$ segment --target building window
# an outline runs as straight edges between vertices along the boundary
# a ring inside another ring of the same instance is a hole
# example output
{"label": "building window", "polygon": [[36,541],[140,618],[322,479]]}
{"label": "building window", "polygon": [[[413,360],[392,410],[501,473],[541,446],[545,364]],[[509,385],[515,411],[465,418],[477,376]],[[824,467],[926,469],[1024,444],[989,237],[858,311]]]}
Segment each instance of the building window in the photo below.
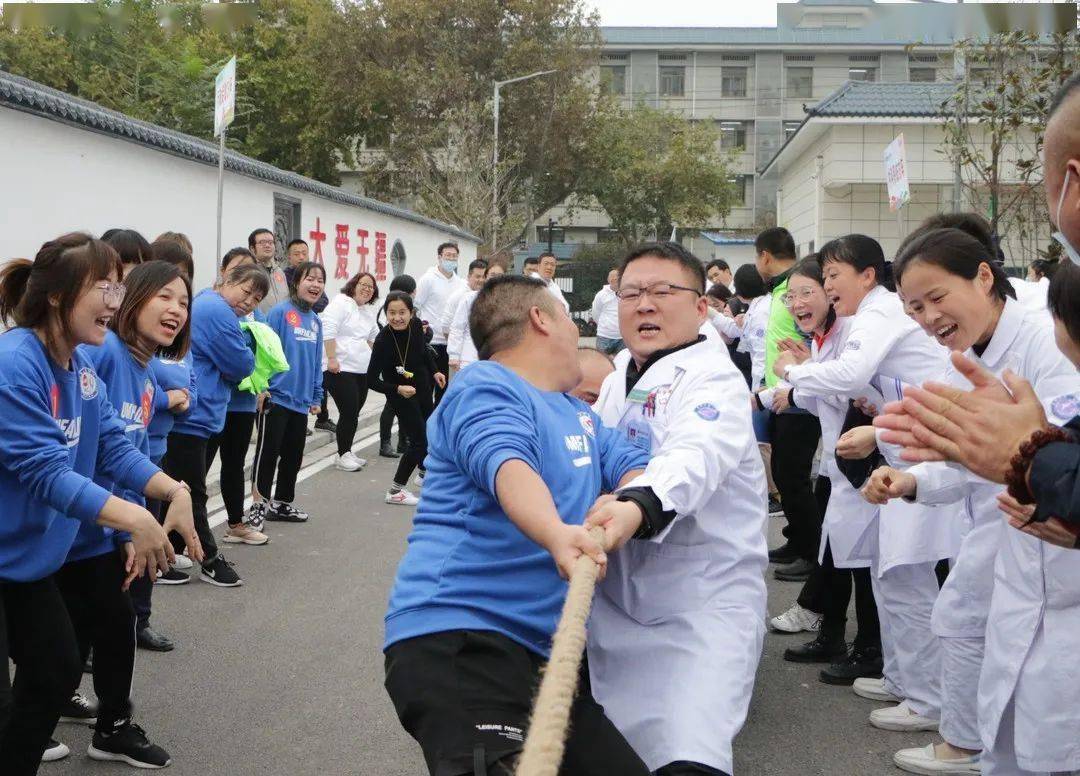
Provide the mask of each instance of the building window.
{"label": "building window", "polygon": [[602,93],[614,95],[625,95],[626,91],[626,65],[602,65],[600,68],[600,85]]}
{"label": "building window", "polygon": [[936,81],[937,69],[930,67],[909,67],[909,79],[911,82],[926,83],[931,83]]}
{"label": "building window", "polygon": [[812,96],[813,88],[813,68],[809,67],[786,67],[786,76],[787,98],[808,98]]}
{"label": "building window", "polygon": [[746,149],[746,126],[744,122],[732,121],[721,121],[719,125],[721,144],[721,150]]}
{"label": "building window", "polygon": [[[562,227],[555,227],[550,230],[551,233],[550,238],[551,243],[565,243],[565,229]],[[549,242],[549,229],[547,226],[537,227],[537,243],[545,243]]]}
{"label": "building window", "polygon": [[994,83],[995,79],[993,70],[988,67],[972,67],[969,72],[969,79],[972,84],[976,84],[984,88],[990,88]]}
{"label": "building window", "polygon": [[736,175],[728,180],[733,185],[732,205],[736,207],[745,206],[747,199],[747,182],[750,177],[749,175]]}
{"label": "building window", "polygon": [[608,228],[598,228],[596,233],[597,243],[616,242],[621,239],[620,233],[616,230]]}
{"label": "building window", "polygon": [[723,66],[721,71],[722,77],[722,96],[737,98],[746,97],[747,91],[747,67],[741,67]]}
{"label": "building window", "polygon": [[685,93],[685,66],[659,66],[659,88],[660,96],[667,97],[682,97]]}
{"label": "building window", "polygon": [[876,68],[868,67],[850,67],[848,76],[849,80],[854,81],[872,82],[876,81]]}
{"label": "building window", "polygon": [[786,121],[783,128],[784,132],[784,142],[787,142],[796,132],[801,125],[801,122],[797,121]]}

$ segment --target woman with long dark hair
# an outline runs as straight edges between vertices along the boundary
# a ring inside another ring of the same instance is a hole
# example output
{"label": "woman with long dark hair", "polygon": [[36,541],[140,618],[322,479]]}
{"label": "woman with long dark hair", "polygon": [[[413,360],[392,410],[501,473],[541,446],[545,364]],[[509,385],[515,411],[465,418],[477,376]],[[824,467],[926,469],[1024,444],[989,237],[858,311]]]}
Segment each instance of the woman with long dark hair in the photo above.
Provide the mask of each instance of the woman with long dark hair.
{"label": "woman with long dark hair", "polygon": [[384,394],[388,404],[397,416],[400,430],[408,436],[409,448],[400,460],[392,484],[385,497],[386,503],[411,506],[418,503],[418,498],[407,490],[410,476],[422,464],[427,452],[426,421],[433,411],[432,386],[445,387],[446,377],[438,371],[434,355],[427,346],[423,331],[416,316],[411,295],[400,291],[393,291],[388,294],[383,309],[387,323],[375,340],[368,372],[368,388]]}

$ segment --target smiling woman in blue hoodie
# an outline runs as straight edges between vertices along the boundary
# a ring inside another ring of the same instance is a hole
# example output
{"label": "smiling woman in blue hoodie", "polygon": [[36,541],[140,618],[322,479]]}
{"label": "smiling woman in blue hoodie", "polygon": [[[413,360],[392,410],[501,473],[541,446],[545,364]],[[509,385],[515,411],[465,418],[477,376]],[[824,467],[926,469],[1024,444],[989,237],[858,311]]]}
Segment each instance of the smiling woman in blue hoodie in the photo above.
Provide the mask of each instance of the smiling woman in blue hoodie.
{"label": "smiling woman in blue hoodie", "polygon": [[[0,270],[0,321],[15,325],[0,337],[0,500],[5,506],[5,518],[0,525],[0,674],[0,760],[5,774],[35,774],[63,706],[69,702],[79,682],[82,665],[73,626],[55,576],[67,559],[82,524],[101,525],[129,534],[132,548],[116,583],[126,587],[136,575],[167,569],[173,554],[165,529],[176,530],[186,538],[190,555],[201,559],[202,551],[192,525],[191,501],[185,485],[164,475],[132,445],[87,354],[75,349],[79,344],[100,345],[124,295],[119,256],[111,247],[84,234],[69,234],[44,244],[33,262],[16,259]],[[96,473],[127,489],[171,504],[164,529],[144,507],[119,498],[92,480]],[[17,663],[15,691],[8,680],[8,657]]]}
{"label": "smiling woman in blue hoodie", "polygon": [[[57,580],[75,628],[83,660],[94,648],[94,687],[99,699],[94,738],[88,752],[92,759],[120,761],[139,766],[164,767],[172,761],[163,748],[150,743],[140,727],[132,723],[131,695],[136,645],[136,616],[129,596],[123,589],[124,566],[133,551],[128,535],[103,526],[82,524]],[[176,359],[185,355],[189,344],[190,282],[178,267],[159,260],[136,265],[125,277],[126,293],[101,346],[80,345],[106,388],[132,446],[149,456],[148,428],[158,395],[162,393],[149,363],[156,354]],[[94,481],[122,499],[141,505],[145,503],[141,493],[132,491],[106,474],[99,474]]]}
{"label": "smiling woman in blue hoodie", "polygon": [[[253,518],[291,522],[306,522],[308,514],[294,507],[295,486],[304,451],[308,414],[319,414],[323,391],[321,363],[323,350],[323,338],[321,322],[311,306],[321,298],[325,284],[325,271],[321,263],[305,262],[295,267],[290,284],[290,299],[279,303],[268,313],[266,322],[279,336],[290,369],[271,378],[269,396],[261,400],[257,419],[258,437],[253,468],[255,487],[251,514]],[[274,499],[268,499],[274,487]]]}

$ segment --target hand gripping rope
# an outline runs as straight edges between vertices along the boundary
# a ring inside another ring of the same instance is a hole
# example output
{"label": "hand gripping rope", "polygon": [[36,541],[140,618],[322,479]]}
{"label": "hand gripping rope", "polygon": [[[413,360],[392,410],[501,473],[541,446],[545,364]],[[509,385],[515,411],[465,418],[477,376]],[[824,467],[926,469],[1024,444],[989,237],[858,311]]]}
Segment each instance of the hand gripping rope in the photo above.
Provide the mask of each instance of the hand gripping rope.
{"label": "hand gripping rope", "polygon": [[[569,724],[569,717],[577,687],[577,682],[586,640],[586,624],[590,611],[599,567],[588,555],[582,554],[577,560],[572,573],[568,591],[559,623],[552,642],[551,654],[538,691],[522,754],[517,765],[516,776],[557,776],[562,761]],[[594,527],[590,532],[590,537],[603,547],[604,532],[602,528]]]}

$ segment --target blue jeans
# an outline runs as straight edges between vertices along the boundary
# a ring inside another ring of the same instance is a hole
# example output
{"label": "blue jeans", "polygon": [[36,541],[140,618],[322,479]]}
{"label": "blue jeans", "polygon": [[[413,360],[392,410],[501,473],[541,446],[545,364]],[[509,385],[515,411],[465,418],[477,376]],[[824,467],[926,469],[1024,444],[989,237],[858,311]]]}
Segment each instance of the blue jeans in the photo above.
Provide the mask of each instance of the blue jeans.
{"label": "blue jeans", "polygon": [[607,355],[614,356],[625,347],[622,338],[607,338],[598,336],[596,340],[596,348]]}

